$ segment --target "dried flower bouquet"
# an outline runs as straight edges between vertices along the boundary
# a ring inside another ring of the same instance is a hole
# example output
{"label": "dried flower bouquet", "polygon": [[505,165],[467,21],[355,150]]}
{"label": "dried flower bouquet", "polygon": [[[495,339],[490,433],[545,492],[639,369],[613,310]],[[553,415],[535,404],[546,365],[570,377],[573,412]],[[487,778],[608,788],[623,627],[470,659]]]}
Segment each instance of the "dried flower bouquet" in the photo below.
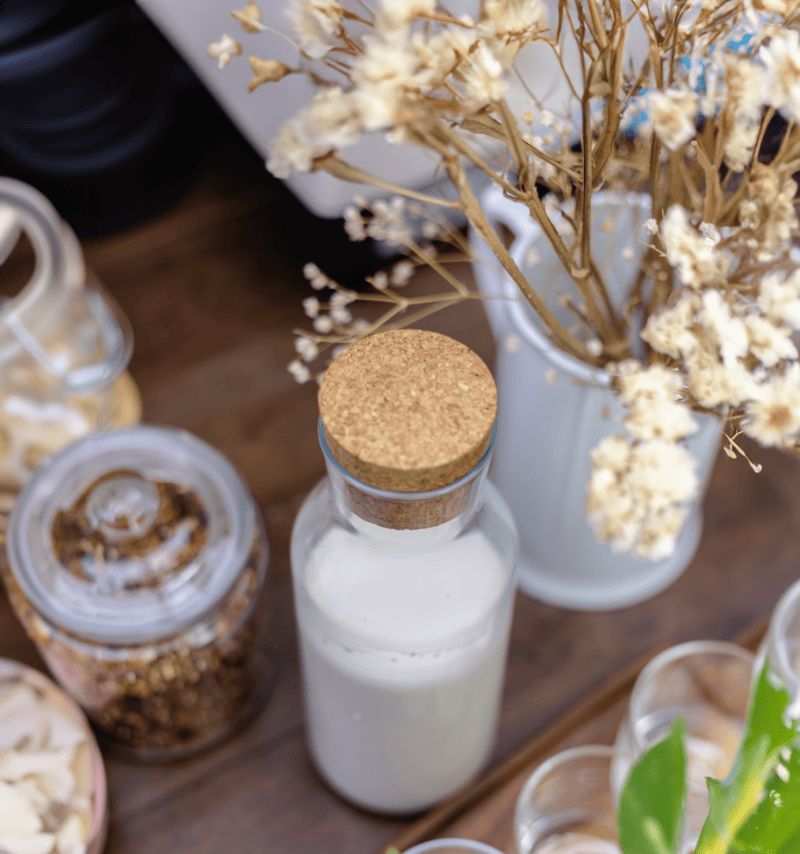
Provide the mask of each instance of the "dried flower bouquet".
{"label": "dried flower bouquet", "polygon": [[[360,295],[332,281],[312,263],[305,268],[312,287],[331,294],[324,302],[313,296],[303,302],[315,330],[299,335],[291,370],[300,382],[312,376],[308,366],[325,347],[342,346],[385,326],[400,326],[475,294],[453,277],[430,237],[465,248],[463,236],[447,222],[447,209],[458,209],[486,242],[562,350],[611,373],[625,410],[625,433],[607,438],[595,449],[587,496],[588,517],[597,536],[645,558],[658,559],[671,552],[695,486],[692,460],[682,442],[698,428],[695,410],[726,421],[725,453],[744,455],[736,439],[743,433],[770,447],[794,448],[800,438],[800,363],[794,335],[800,327],[800,274],[792,248],[799,231],[794,174],[800,170],[800,1],[792,0],[622,0],[520,0],[483,0],[469,13],[432,0],[291,0],[287,11],[297,55],[292,64],[250,56],[253,89],[293,74],[307,75],[320,89],[272,141],[267,167],[280,178],[297,171],[324,170],[345,180],[374,184],[397,196],[369,206],[363,198],[345,212],[347,231],[356,240],[369,236],[404,244],[409,260],[371,278],[372,292]],[[546,236],[574,284],[576,295],[562,298],[575,323],[560,323],[509,254],[470,184],[469,172],[477,170],[523,208]],[[601,188],[648,195],[652,214],[638,240],[647,248],[622,302],[615,304],[592,251],[591,226],[594,196]],[[457,192],[455,201],[411,191],[348,164],[345,150],[364,134],[379,131],[397,145],[420,146],[433,153]],[[519,52],[535,42],[545,46],[568,94],[563,103],[547,103],[520,78],[528,102],[522,111],[507,97]],[[429,264],[451,288],[441,296],[409,297],[400,292],[416,264]],[[253,2],[231,13],[249,35],[264,33],[258,6]],[[208,50],[223,66],[243,48],[227,34]],[[375,319],[353,318],[351,302],[381,302],[386,311]],[[429,215],[433,225],[414,229],[412,220]]]}

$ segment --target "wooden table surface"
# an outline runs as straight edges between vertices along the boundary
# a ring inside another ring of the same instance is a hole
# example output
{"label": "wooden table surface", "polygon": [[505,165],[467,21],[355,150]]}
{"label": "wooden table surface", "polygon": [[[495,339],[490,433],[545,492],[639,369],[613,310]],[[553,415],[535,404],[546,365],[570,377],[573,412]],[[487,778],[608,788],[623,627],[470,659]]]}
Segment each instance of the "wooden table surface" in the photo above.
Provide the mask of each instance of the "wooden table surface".
{"label": "wooden table surface", "polygon": [[[284,368],[293,355],[291,328],[304,322],[300,300],[309,293],[299,270],[306,259],[324,265],[314,233],[298,233],[297,220],[287,215],[283,189],[269,182],[233,181],[222,171],[208,173],[174,209],[123,232],[84,243],[87,258],[129,317],[137,337],[130,369],[141,389],[146,422],[185,427],[225,453],[245,476],[265,516],[271,549],[270,567],[278,610],[269,641],[279,670],[273,696],[256,721],[241,735],[200,757],[166,766],[135,766],[107,759],[112,814],[107,854],[253,854],[371,854],[400,832],[412,819],[379,817],[356,810],[332,794],[313,772],[305,749],[288,552],[291,523],[304,496],[324,472],[317,441],[315,385],[298,386]],[[607,613],[570,612],[518,595],[499,733],[493,762],[505,757],[627,663],[656,646],[696,638],[730,638],[769,612],[800,571],[800,460],[755,448],[752,455],[765,466],[758,476],[742,461],[719,456],[706,501],[704,537],[693,563],[671,588],[642,605]],[[479,303],[472,302],[426,324],[470,345],[491,364],[494,346]],[[2,598],[0,602],[0,655],[42,666],[39,657]]]}

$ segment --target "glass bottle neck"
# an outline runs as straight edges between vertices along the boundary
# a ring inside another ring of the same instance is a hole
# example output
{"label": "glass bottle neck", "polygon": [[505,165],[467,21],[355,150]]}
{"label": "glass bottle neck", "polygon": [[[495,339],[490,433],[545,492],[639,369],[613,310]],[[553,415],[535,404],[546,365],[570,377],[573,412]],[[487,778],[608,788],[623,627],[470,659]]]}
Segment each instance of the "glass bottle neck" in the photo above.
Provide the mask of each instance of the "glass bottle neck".
{"label": "glass bottle neck", "polygon": [[335,510],[340,519],[362,533],[386,541],[406,541],[412,533],[414,541],[427,543],[451,538],[464,528],[483,502],[484,486],[494,441],[494,430],[486,451],[474,468],[457,481],[435,490],[416,493],[404,493],[380,489],[358,480],[340,465],[329,449],[320,423],[320,441],[324,454]]}

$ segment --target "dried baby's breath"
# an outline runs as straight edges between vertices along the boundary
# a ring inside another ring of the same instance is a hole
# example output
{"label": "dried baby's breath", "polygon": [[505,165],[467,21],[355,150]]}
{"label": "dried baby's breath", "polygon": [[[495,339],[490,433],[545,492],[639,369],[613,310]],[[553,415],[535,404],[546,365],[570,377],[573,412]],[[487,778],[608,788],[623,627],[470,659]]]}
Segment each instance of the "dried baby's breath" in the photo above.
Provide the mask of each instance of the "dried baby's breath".
{"label": "dried baby's breath", "polygon": [[248,91],[252,92],[264,83],[275,82],[279,81],[292,72],[292,68],[277,60],[263,60],[251,55],[248,59],[249,65],[253,74],[253,78],[248,85]]}
{"label": "dried baby's breath", "polygon": [[241,55],[243,50],[242,45],[227,34],[223,34],[219,41],[209,44],[207,50],[210,57],[218,59],[218,65],[219,69],[225,68],[234,56]]}
{"label": "dried baby's breath", "polygon": [[259,33],[263,28],[261,14],[256,2],[249,2],[246,6],[239,10],[232,10],[230,15],[240,22],[242,29],[247,33]]}
{"label": "dried baby's breath", "polygon": [[[800,27],[795,1],[770,0],[742,3],[714,0],[685,4],[680,14],[659,0],[625,5],[619,0],[556,0],[551,9],[540,0],[483,0],[472,18],[433,0],[367,0],[353,4],[328,0],[291,0],[288,7],[289,37],[298,47],[298,68],[317,88],[317,94],[282,126],[269,148],[268,168],[281,179],[297,172],[319,171],[380,188],[388,198],[371,202],[359,197],[342,214],[351,240],[374,239],[409,259],[367,277],[366,288],[351,298],[315,264],[305,269],[312,288],[333,292],[329,302],[308,298],[303,304],[314,328],[298,333],[316,345],[321,358],[377,330],[408,325],[477,294],[453,275],[450,260],[468,257],[466,239],[447,217],[456,209],[485,241],[555,344],[575,358],[609,371],[625,408],[626,436],[608,443],[595,460],[587,507],[597,535],[654,560],[668,554],[683,520],[689,495],[666,470],[672,491],[667,497],[650,482],[670,459],[683,487],[694,482],[684,444],[696,425],[690,407],[736,425],[725,448],[741,457],[733,438],[740,429],[765,444],[790,448],[800,442],[800,408],[793,391],[800,358],[793,336],[800,327],[800,279],[791,246],[800,235],[794,175],[800,170]],[[438,165],[437,184],[451,183],[448,193],[422,193],[393,183],[391,174],[373,175],[349,162],[348,152],[365,134],[381,132],[394,144],[424,148]],[[528,247],[521,270],[474,193],[473,173],[499,187],[549,240],[549,249]],[[622,234],[619,223],[594,207],[600,189],[647,196],[648,219],[637,234]],[[513,103],[508,96],[518,53],[534,44],[562,82],[554,99],[525,78]],[[628,266],[623,299],[612,300],[591,230],[593,216],[606,239],[618,238],[616,273]],[[554,256],[575,286],[554,313],[537,288],[541,260]],[[422,263],[432,268],[446,284],[441,293],[418,295],[402,289]],[[250,4],[235,15],[260,29]],[[291,372],[306,377],[302,357]],[[289,67],[268,66],[274,78]],[[612,450],[622,468],[608,467]],[[659,390],[640,391],[656,379]]]}
{"label": "dried baby's breath", "polygon": [[300,359],[296,359],[288,364],[287,368],[289,372],[295,379],[298,383],[302,384],[311,379],[311,373],[306,365]]}
{"label": "dried baby's breath", "polygon": [[321,302],[315,297],[308,297],[303,300],[303,307],[306,315],[311,318],[316,318],[319,314]]}

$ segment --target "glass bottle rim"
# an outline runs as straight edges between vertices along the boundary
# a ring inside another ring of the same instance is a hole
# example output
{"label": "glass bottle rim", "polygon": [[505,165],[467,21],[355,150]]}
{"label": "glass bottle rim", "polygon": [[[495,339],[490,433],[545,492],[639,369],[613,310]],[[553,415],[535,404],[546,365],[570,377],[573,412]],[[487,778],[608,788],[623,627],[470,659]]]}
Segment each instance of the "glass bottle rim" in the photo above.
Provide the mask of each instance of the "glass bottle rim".
{"label": "glass bottle rim", "polygon": [[609,764],[616,754],[615,748],[610,745],[584,744],[562,750],[541,762],[530,775],[524,785],[518,797],[518,809],[529,801],[532,793],[547,775],[560,766],[577,759],[586,758],[603,760],[608,760]]}
{"label": "glass bottle rim", "polygon": [[368,484],[351,474],[334,456],[327,442],[321,416],[318,421],[318,437],[325,459],[347,483],[364,494],[380,499],[394,501],[424,501],[443,497],[457,490],[470,482],[481,473],[489,461],[491,457],[497,432],[497,420],[493,424],[488,443],[484,453],[474,466],[457,480],[436,489],[418,492],[402,492],[385,489]]}
{"label": "glass bottle rim", "polygon": [[728,641],[714,640],[694,640],[673,645],[654,656],[641,671],[635,682],[629,703],[628,718],[633,725],[631,730],[638,749],[642,752],[649,747],[649,743],[645,743],[639,728],[635,724],[642,716],[642,710],[638,708],[642,699],[642,694],[652,675],[664,667],[676,661],[702,653],[725,655],[741,661],[751,672],[755,657],[754,653],[737,644]]}
{"label": "glass bottle rim", "polygon": [[533,794],[551,772],[568,763],[578,760],[598,761],[603,764],[607,764],[609,768],[609,789],[610,787],[610,769],[616,754],[615,748],[609,745],[583,744],[562,750],[542,761],[528,777],[521,790],[516,802],[513,819],[515,842],[519,839],[518,829],[527,819],[526,813],[529,808]]}
{"label": "glass bottle rim", "polygon": [[[185,430],[147,425],[93,433],[69,445],[38,468],[19,495],[9,520],[8,557],[14,579],[36,612],[51,626],[89,642],[133,645],[161,640],[200,622],[222,601],[235,584],[249,556],[259,526],[255,503],[246,485],[234,466],[217,450]],[[162,585],[138,589],[130,595],[125,591],[97,592],[69,572],[53,551],[49,534],[55,512],[69,499],[73,500],[97,478],[114,469],[141,466],[143,473],[147,465],[160,476],[176,477],[174,482],[205,489],[201,502],[213,497],[214,507],[204,507],[209,516],[215,508],[219,516],[208,519],[209,539],[190,567]],[[262,543],[259,564],[266,564],[267,542]]]}

